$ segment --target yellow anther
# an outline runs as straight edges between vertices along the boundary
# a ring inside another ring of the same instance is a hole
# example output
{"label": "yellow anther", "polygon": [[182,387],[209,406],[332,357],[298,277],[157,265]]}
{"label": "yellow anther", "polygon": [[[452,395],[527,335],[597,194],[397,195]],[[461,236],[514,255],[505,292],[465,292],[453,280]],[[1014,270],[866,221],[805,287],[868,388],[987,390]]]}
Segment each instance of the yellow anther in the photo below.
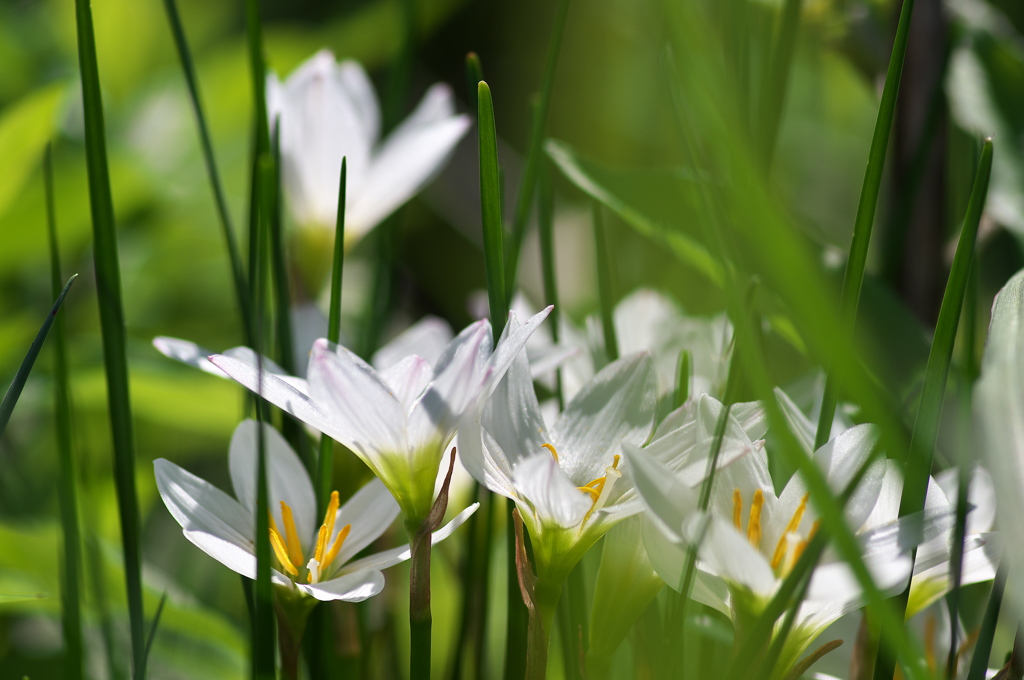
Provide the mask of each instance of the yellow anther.
{"label": "yellow anther", "polygon": [[754,494],[749,516],[747,532],[748,541],[756,548],[760,548],[761,534],[761,514],[764,503],[764,492],[759,488]]}
{"label": "yellow anther", "polygon": [[291,508],[283,500],[280,503],[285,532],[284,537],[288,552],[288,555],[293,565],[299,565],[303,563],[303,557],[300,540],[296,528]]}
{"label": "yellow anther", "polygon": [[734,525],[737,530],[742,530],[742,508],[743,504],[741,492],[739,488],[735,488],[733,492],[733,521]]}
{"label": "yellow anther", "polygon": [[323,556],[326,542],[328,537],[326,525],[321,525],[318,531],[314,554],[312,559],[316,560],[318,563],[322,563]]}
{"label": "yellow anther", "polygon": [[337,491],[332,491],[327,509],[325,515],[324,524],[327,528],[327,536],[330,537],[333,533],[337,514],[340,504],[339,496]]}
{"label": "yellow anther", "polygon": [[612,468],[617,470],[621,457],[619,454],[614,454],[613,459]]}
{"label": "yellow anther", "polygon": [[298,576],[298,571],[290,559],[282,539],[276,528],[270,527],[270,533],[271,545],[279,561],[286,572],[293,576]]}
{"label": "yellow anther", "polygon": [[548,450],[551,454],[556,462],[559,462],[559,457],[558,453],[556,449],[552,444],[548,443],[544,443],[541,447]]}
{"label": "yellow anther", "polygon": [[595,488],[588,486],[583,486],[581,487],[576,487],[581,491],[587,493],[591,498],[592,502],[596,502],[600,495],[600,488]]}
{"label": "yellow anther", "polygon": [[335,539],[331,548],[325,557],[321,567],[321,573],[324,573],[339,553],[351,529],[351,524],[347,524],[339,531]]}
{"label": "yellow anther", "polygon": [[788,535],[794,532],[798,529],[804,515],[809,497],[809,494],[805,494],[789,522],[780,537],[771,562],[771,566],[774,570],[778,568],[786,554],[788,545]]}

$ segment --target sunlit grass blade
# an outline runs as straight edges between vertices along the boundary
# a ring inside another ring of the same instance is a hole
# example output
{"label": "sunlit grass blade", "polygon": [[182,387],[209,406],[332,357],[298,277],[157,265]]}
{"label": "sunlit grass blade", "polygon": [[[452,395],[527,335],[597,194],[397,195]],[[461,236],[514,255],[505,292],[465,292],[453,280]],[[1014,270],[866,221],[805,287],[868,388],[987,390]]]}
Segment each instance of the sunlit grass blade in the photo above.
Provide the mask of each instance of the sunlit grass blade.
{"label": "sunlit grass blade", "polygon": [[803,0],[785,0],[782,10],[779,26],[772,44],[769,58],[765,60],[760,93],[759,110],[757,118],[761,125],[757,128],[757,140],[762,146],[762,161],[766,170],[770,169],[777,141],[782,111],[784,107],[793,55],[797,40],[797,34]]}
{"label": "sunlit grass blade", "polygon": [[398,122],[408,99],[413,70],[416,45],[417,18],[415,0],[401,0],[401,41],[399,45],[399,51],[391,70],[385,107],[385,125],[387,129],[393,128]]}
{"label": "sunlit grass blade", "polygon": [[166,10],[176,48],[181,62],[193,110],[196,117],[202,152],[222,231],[227,249],[236,299],[243,325],[243,333],[247,335],[251,326],[251,307],[241,259],[213,150],[212,142],[206,120],[194,65],[175,0],[164,0]]}
{"label": "sunlit grass blade", "polygon": [[[62,572],[62,626],[66,651],[65,676],[71,680],[78,680],[83,677],[82,596],[82,559],[81,532],[78,511],[78,488],[76,466],[72,448],[71,408],[68,365],[64,333],[64,319],[60,317],[54,321],[52,345],[53,357],[54,400],[58,461],[58,481],[61,523],[63,537]],[[44,174],[51,273],[51,293],[59,298],[63,292],[61,284],[62,278],[56,219],[55,195],[52,145],[47,147],[44,159]]]}
{"label": "sunlit grass blade", "polygon": [[490,89],[486,82],[480,81],[478,85],[478,120],[481,209],[486,274],[491,323],[496,338],[504,327],[508,316],[508,299],[505,288],[502,213],[497,148],[497,140],[493,104]]}
{"label": "sunlit grass blade", "polygon": [[611,362],[617,360],[619,356],[618,340],[614,323],[615,287],[611,256],[609,250],[607,229],[603,218],[602,209],[598,203],[592,201],[593,230],[596,253],[596,267],[598,284],[599,304],[606,361]]}
{"label": "sunlit grass blade", "polygon": [[147,639],[145,650],[146,657],[149,658],[152,648],[159,626],[162,614],[168,595],[166,590],[161,596],[150,626],[150,630]]}
{"label": "sunlit grass blade", "polygon": [[9,421],[14,408],[23,390],[24,386],[59,310],[63,303],[68,291],[78,275],[75,274],[68,280],[45,319],[5,394],[0,406],[0,436],[4,432]]}
{"label": "sunlit grass blade", "polygon": [[692,367],[692,356],[689,350],[684,349],[680,353],[677,366],[677,375],[676,388],[674,398],[674,407],[678,408],[685,404],[689,397]]}
{"label": "sunlit grass blade", "polygon": [[248,53],[253,90],[254,103],[255,147],[255,159],[259,159],[259,155],[270,151],[270,135],[266,101],[266,69],[262,35],[262,30],[259,5],[261,0],[246,0],[246,25]]}
{"label": "sunlit grass blade", "polygon": [[[984,144],[974,185],[940,309],[908,454],[900,513],[902,517],[923,511],[942,412],[947,380],[966,290],[969,284],[977,234],[987,196],[992,167],[993,149],[991,139],[987,139]],[[896,660],[880,652],[874,673],[877,679],[890,677]],[[899,599],[900,610],[906,610],[909,587]]]}
{"label": "sunlit grass blade", "polygon": [[554,79],[568,12],[569,0],[559,0],[547,52],[540,93],[536,106],[532,111],[531,126],[524,169],[518,190],[514,209],[511,236],[506,254],[505,289],[510,296],[515,288],[518,261],[533,199],[540,165],[544,133],[554,85]]}
{"label": "sunlit grass blade", "polygon": [[[269,522],[269,495],[264,428],[259,426],[257,438],[258,457],[257,466],[255,524],[256,576],[253,597],[251,668],[253,680],[272,680],[275,676],[275,636],[273,600],[271,577]],[[273,198],[274,168],[273,160],[267,152],[257,156],[255,172],[256,204],[258,208],[255,238],[255,270],[249,273],[257,285],[257,294],[254,298],[254,320],[257,327],[255,352],[258,357],[263,357],[259,340],[263,337],[262,328],[266,317],[266,283],[269,255],[269,224],[274,206]],[[256,412],[260,421],[266,421],[264,402],[257,398]],[[262,365],[257,366],[262,376]]]}
{"label": "sunlit grass blade", "polygon": [[[332,343],[339,343],[340,334],[341,299],[344,261],[345,211],[347,175],[347,159],[343,157],[341,163],[338,204],[331,276],[331,289],[327,339]],[[329,500],[333,475],[333,440],[325,434],[321,436],[316,479],[318,507],[320,512],[325,512]]]}
{"label": "sunlit grass blade", "polygon": [[987,676],[988,664],[996,631],[1004,594],[1008,570],[1005,563],[1000,565],[995,578],[975,645],[969,670],[966,680],[984,680]]}
{"label": "sunlit grass blade", "polygon": [[114,455],[114,470],[121,527],[123,557],[126,582],[134,679],[143,680],[146,674],[144,616],[142,595],[139,505],[135,485],[134,429],[130,401],[125,328],[114,212],[107,159],[104,116],[91,10],[88,0],[76,0],[76,17],[79,63],[82,87],[86,155],[93,236],[95,270],[109,409]]}
{"label": "sunlit grass blade", "polygon": [[[914,0],[903,1],[869,152],[868,161],[854,225],[853,235],[843,280],[840,304],[844,330],[852,336],[854,328],[875,215],[881,187],[886,153],[894,119],[898,92],[907,48]],[[827,442],[837,405],[839,387],[835,371],[829,366],[815,440],[815,449]]]}

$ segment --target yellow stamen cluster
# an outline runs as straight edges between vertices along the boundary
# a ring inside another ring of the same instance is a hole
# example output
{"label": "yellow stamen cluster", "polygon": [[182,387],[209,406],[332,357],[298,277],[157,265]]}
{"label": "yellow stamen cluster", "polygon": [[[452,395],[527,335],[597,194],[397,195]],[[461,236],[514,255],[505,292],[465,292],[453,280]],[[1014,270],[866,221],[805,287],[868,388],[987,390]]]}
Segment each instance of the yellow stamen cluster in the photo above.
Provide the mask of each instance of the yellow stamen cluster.
{"label": "yellow stamen cluster", "polygon": [[[797,532],[806,511],[809,495],[805,494],[777,542],[770,564],[773,570],[777,572],[781,569],[783,575],[787,574],[802,554],[808,543],[818,530],[819,522],[815,521],[806,539],[797,538]],[[762,536],[761,516],[764,503],[764,492],[758,488],[754,493],[747,523],[746,535],[752,546],[759,550]],[[733,490],[733,523],[736,529],[742,532],[743,506],[742,494],[739,488]]]}
{"label": "yellow stamen cluster", "polygon": [[345,525],[338,533],[329,549],[327,545],[334,530],[337,512],[340,505],[338,491],[333,491],[331,496],[323,523],[319,529],[313,555],[305,565],[300,541],[291,508],[281,500],[281,514],[284,527],[284,538],[277,527],[273,515],[270,516],[270,539],[273,550],[284,571],[293,577],[298,577],[300,568],[304,565],[307,570],[306,580],[310,583],[317,583],[339,553],[351,529],[351,524]]}
{"label": "yellow stamen cluster", "polygon": [[[584,525],[593,512],[602,506],[608,495],[615,480],[621,477],[621,472],[617,470],[622,456],[618,454],[614,454],[612,465],[605,469],[606,475],[595,479],[582,486],[576,488],[589,495],[592,501],[592,506],[585,516],[583,521]],[[546,443],[541,446],[548,450],[556,462],[560,463],[558,453],[553,444]],[[608,481],[611,476],[613,481]]]}

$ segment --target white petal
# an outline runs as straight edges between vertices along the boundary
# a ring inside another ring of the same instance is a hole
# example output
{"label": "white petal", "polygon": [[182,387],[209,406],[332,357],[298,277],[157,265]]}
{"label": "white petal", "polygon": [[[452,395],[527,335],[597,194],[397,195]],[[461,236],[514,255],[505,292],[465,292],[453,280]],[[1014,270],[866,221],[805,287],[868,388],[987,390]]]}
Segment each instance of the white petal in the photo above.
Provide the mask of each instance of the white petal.
{"label": "white petal", "polygon": [[371,363],[379,371],[389,368],[406,357],[414,354],[420,356],[433,366],[447,346],[454,339],[450,325],[442,319],[432,316],[426,316],[408,328],[382,347],[373,355]]}
{"label": "white petal", "polygon": [[[263,424],[269,499],[268,506],[280,531],[284,531],[280,502],[286,502],[292,511],[297,531],[304,551],[311,547],[317,522],[315,493],[307,472],[301,461],[281,435],[271,425]],[[236,496],[251,515],[255,512],[258,451],[258,423],[253,420],[245,420],[237,427],[231,440],[229,451],[229,469]]]}
{"label": "white petal", "polygon": [[469,411],[460,421],[458,440],[459,444],[459,455],[466,469],[472,477],[492,491],[514,500],[517,496],[512,478],[512,466],[503,450],[490,433],[481,428],[479,414]]}
{"label": "white petal", "polygon": [[365,183],[372,148],[380,125],[375,96],[363,69],[353,61],[338,65],[329,51],[321,51],[298,68],[284,83],[280,116],[284,185],[298,223],[333,226],[336,215],[341,158],[348,157],[348,197],[357,194]]}
{"label": "white petal", "polygon": [[408,413],[416,400],[429,384],[433,373],[430,364],[424,359],[418,356],[413,355],[407,357],[379,374],[381,379],[394,393],[404,411]]}
{"label": "white petal", "polygon": [[350,523],[351,529],[337,558],[337,564],[344,564],[385,532],[399,514],[400,509],[397,503],[382,482],[376,478],[365,485],[344,504],[339,508],[336,518],[334,535],[329,540],[332,545],[337,532]]}
{"label": "white petal", "polygon": [[684,523],[697,509],[699,503],[698,494],[660,461],[646,454],[644,450],[626,443],[623,447],[626,462],[638,494],[649,511],[649,517],[664,534],[673,541],[682,541],[682,531]]}
{"label": "white petal", "polygon": [[[763,596],[769,596],[773,594],[776,584],[776,578],[766,558],[752,546],[745,535],[740,533],[730,524],[718,517],[711,517],[700,547],[700,554],[711,572],[734,583],[747,587],[756,594]],[[700,533],[692,523],[688,540],[692,542],[698,540]]]}
{"label": "white petal", "polygon": [[156,480],[159,492],[169,512],[182,527],[184,535],[206,553],[232,570],[250,578],[255,578],[255,561],[253,542],[255,527],[252,514],[236,501],[222,491],[176,465],[164,459],[157,459],[154,463]]}
{"label": "white petal", "polygon": [[786,420],[787,424],[806,454],[810,457],[814,451],[814,444],[816,433],[816,427],[798,407],[786,393],[779,388],[775,388],[773,391],[779,406]]}
{"label": "white petal", "polygon": [[209,360],[233,379],[252,391],[260,393],[267,401],[346,446],[353,441],[353,437],[337,419],[327,413],[297,384],[287,381],[265,370],[261,373],[252,361],[224,355],[212,355]]}
{"label": "white petal", "polygon": [[[411,558],[411,551],[408,544],[394,549],[368,556],[345,565],[344,571],[363,569],[384,569],[398,564]],[[479,507],[479,503],[474,503],[461,512],[447,524],[433,533],[431,539],[431,545],[435,545],[448,537],[460,526],[472,516]]]}
{"label": "white petal", "polygon": [[653,428],[656,392],[652,360],[648,354],[635,354],[623,358],[607,366],[573,398],[551,430],[551,437],[560,455],[559,464],[568,476],[580,485],[600,476],[625,442],[639,446],[647,440]]}
{"label": "white petal", "polygon": [[580,524],[592,506],[591,498],[577,488],[555,460],[546,452],[522,460],[513,469],[513,479],[518,495],[528,502],[540,523],[552,523],[564,528],[571,528]]}
{"label": "white petal", "polygon": [[485,408],[481,423],[485,430],[492,435],[512,466],[516,465],[520,460],[543,452],[542,445],[551,441],[547,434],[543,418],[534,388],[530,368],[525,352],[519,352]]}
{"label": "white petal", "polygon": [[163,336],[158,336],[152,341],[155,348],[164,355],[170,358],[189,365],[221,378],[225,377],[225,373],[209,361],[208,356],[213,353],[205,348],[189,341]]}
{"label": "white petal", "polygon": [[318,340],[313,349],[309,373],[310,391],[313,398],[352,434],[352,449],[364,456],[371,456],[375,452],[400,453],[406,451],[406,415],[394,393],[381,379],[371,367],[353,353],[340,346],[333,352],[325,340]]}
{"label": "white petal", "polygon": [[486,322],[477,322],[468,327],[454,339],[439,358],[434,370],[434,379],[412,411],[409,417],[409,442],[414,449],[442,438],[440,445],[444,446],[452,438],[458,420],[467,409],[475,407],[486,377],[487,358],[490,353],[490,329]]}
{"label": "white petal", "polygon": [[421,190],[441,169],[470,124],[469,116],[461,115],[438,118],[438,109],[447,101],[450,107],[451,93],[447,85],[437,84],[429,90],[417,110],[385,140],[384,144],[374,155],[364,183],[349,203],[346,212],[346,230],[350,224],[354,234],[360,234],[368,231]]}
{"label": "white petal", "polygon": [[385,580],[383,575],[379,570],[371,569],[366,569],[353,573],[347,573],[332,579],[314,584],[296,584],[299,589],[320,601],[330,601],[337,600],[351,602],[359,602],[367,599],[378,593],[383,589]]}
{"label": "white petal", "polygon": [[489,360],[489,371],[482,398],[486,399],[494,390],[507,371],[516,355],[523,349],[530,338],[551,312],[554,306],[549,306],[533,316],[524,323],[520,324],[514,312],[509,312],[509,318],[494,351]]}

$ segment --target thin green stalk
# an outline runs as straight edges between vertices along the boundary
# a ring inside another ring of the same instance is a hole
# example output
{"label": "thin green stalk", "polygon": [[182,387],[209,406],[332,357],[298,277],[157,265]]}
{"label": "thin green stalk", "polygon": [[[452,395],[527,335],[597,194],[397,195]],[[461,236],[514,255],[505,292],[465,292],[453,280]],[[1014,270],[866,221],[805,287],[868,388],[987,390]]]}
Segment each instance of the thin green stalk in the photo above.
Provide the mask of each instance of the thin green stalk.
{"label": "thin green stalk", "polygon": [[1004,594],[1008,570],[1005,561],[998,567],[983,619],[975,645],[967,680],[984,680],[987,670]]}
{"label": "thin green stalk", "polygon": [[247,336],[251,325],[251,306],[243,268],[213,150],[212,142],[206,121],[194,65],[175,0],[164,0],[166,10],[184,74],[199,132],[202,151],[207,172],[228,254],[238,307],[243,324],[243,334]]}
{"label": "thin green stalk", "polygon": [[145,654],[147,658],[149,657],[159,626],[168,595],[166,590],[161,597],[151,623],[150,628],[145,647]]}
{"label": "thin green stalk", "polygon": [[257,163],[260,155],[270,151],[270,135],[266,101],[266,71],[260,13],[260,0],[246,0],[246,23],[248,52],[254,99],[255,151],[255,157]]}
{"label": "thin green stalk", "polygon": [[[331,343],[338,344],[340,336],[340,325],[342,280],[344,261],[345,210],[347,174],[347,159],[343,156],[341,164],[339,190],[331,281],[331,291],[327,338]],[[318,506],[321,512],[325,511],[329,500],[333,475],[333,441],[327,434],[321,436],[319,452],[317,476],[317,492]]]}
{"label": "thin green stalk", "polygon": [[[67,652],[64,667],[65,676],[71,680],[80,680],[83,676],[83,649],[81,605],[82,601],[81,533],[78,512],[78,493],[76,467],[73,452],[69,376],[63,318],[56,318],[53,330],[53,355],[54,401],[58,456],[58,482],[63,545],[61,574],[62,614],[62,628]],[[51,294],[60,298],[62,276],[57,232],[53,170],[53,144],[47,146],[44,162],[44,175],[51,270]]]}
{"label": "thin green stalk", "polygon": [[388,129],[392,129],[397,124],[406,105],[409,93],[415,56],[417,19],[416,14],[415,0],[401,0],[401,33],[402,37],[396,61],[391,73],[388,85],[387,102],[385,108],[385,124]]}
{"label": "thin green stalk", "polygon": [[692,356],[689,350],[684,349],[680,353],[677,368],[677,378],[676,389],[674,397],[674,408],[679,408],[685,404],[689,397],[692,368]]}
{"label": "thin green stalk", "polygon": [[78,276],[76,273],[67,282],[61,291],[46,317],[13,379],[0,404],[0,436],[4,432],[9,421],[14,408],[22,392],[35,361],[41,351],[43,344],[71,286]]}
{"label": "thin green stalk", "polygon": [[802,6],[802,0],[785,0],[777,34],[771,48],[770,58],[765,61],[765,70],[763,75],[760,102],[760,110],[757,117],[761,124],[757,139],[763,144],[762,159],[765,170],[770,169],[777,141],[782,111],[785,101]]}
{"label": "thin green stalk", "polygon": [[91,10],[89,0],[76,0],[76,18],[79,62],[82,85],[86,154],[93,234],[95,270],[114,457],[114,472],[120,517],[134,678],[144,680],[146,672],[144,616],[142,592],[139,510],[135,484],[135,460],[133,427],[129,387],[124,315],[122,301],[118,251],[113,204],[106,153],[105,126]]}
{"label": "thin green stalk", "polygon": [[[256,398],[256,413],[261,426],[257,428],[257,466],[255,518],[256,528],[255,549],[257,561],[253,601],[254,614],[252,627],[251,674],[253,680],[272,680],[275,676],[275,614],[271,578],[271,556],[269,529],[269,493],[267,471],[265,436],[262,424],[267,421],[263,399]],[[254,297],[254,319],[257,329],[261,331],[265,319],[267,305],[265,300],[270,222],[273,209],[272,187],[274,180],[274,163],[268,153],[262,153],[257,158],[255,173],[257,180],[255,187],[257,204],[256,231],[253,235],[256,250],[255,267],[249,274],[255,283],[257,293]],[[263,332],[254,333],[258,344],[253,348],[261,364],[263,355],[260,341]],[[262,375],[262,366],[258,365],[259,374]]]}
{"label": "thin green stalk", "polygon": [[558,6],[547,53],[540,95],[532,115],[525,167],[517,195],[513,219],[511,240],[506,254],[505,289],[508,295],[512,295],[515,288],[518,260],[525,232],[540,165],[545,126],[550,105],[560,49],[566,23],[569,4],[568,0],[560,0]]}
{"label": "thin green stalk", "polygon": [[[899,87],[908,41],[914,0],[903,0],[901,11],[873,135],[855,222],[851,245],[843,280],[840,304],[842,319],[846,336],[853,335],[874,219],[881,187],[885,158],[894,118]],[[839,384],[836,370],[829,366],[815,440],[815,450],[828,441],[838,399]]]}
{"label": "thin green stalk", "polygon": [[[930,353],[907,460],[903,493],[900,505],[900,517],[923,511],[942,411],[947,379],[972,264],[977,234],[987,194],[991,174],[993,150],[991,139],[987,139],[983,148],[977,174],[941,306]],[[891,655],[880,652],[875,669],[875,679],[891,677],[896,661]],[[909,595],[909,585],[898,600],[899,609],[905,612]]]}
{"label": "thin green stalk", "polygon": [[495,121],[491,92],[486,82],[480,81],[478,85],[478,118],[480,186],[485,265],[491,322],[495,336],[500,335],[508,316],[508,299],[505,287],[500,188]]}
{"label": "thin green stalk", "polygon": [[595,240],[599,302],[606,358],[609,363],[619,358],[619,351],[616,331],[614,323],[614,285],[611,258],[608,245],[608,236],[601,207],[597,202],[592,201],[594,241]]}

